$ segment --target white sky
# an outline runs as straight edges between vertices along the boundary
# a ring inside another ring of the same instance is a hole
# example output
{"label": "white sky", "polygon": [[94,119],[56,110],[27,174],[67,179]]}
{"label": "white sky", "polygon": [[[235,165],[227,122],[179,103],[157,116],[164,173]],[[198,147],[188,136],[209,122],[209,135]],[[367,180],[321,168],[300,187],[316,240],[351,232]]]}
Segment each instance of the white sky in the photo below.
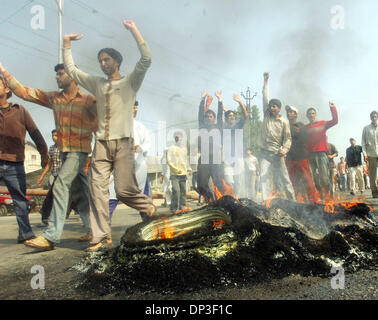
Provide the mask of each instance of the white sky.
{"label": "white sky", "polygon": [[[125,58],[120,73],[128,74],[139,58],[139,53],[132,37],[122,24],[123,18],[134,20],[151,49],[153,62],[137,97],[140,103],[138,118],[155,134],[158,128],[158,121],[167,121],[168,126],[185,123],[185,127],[196,126],[200,92],[205,89],[212,94],[217,90],[222,90],[226,106],[237,107],[231,96],[249,88],[258,95],[252,102],[261,108],[262,73],[268,70],[271,74],[270,83],[271,98],[280,98],[283,105],[289,104],[297,106],[303,114],[307,108],[313,106],[318,110],[318,119],[331,119],[328,104],[330,100],[334,101],[339,111],[339,124],[328,131],[328,140],[336,145],[341,157],[349,145],[349,137],[355,137],[360,144],[362,129],[370,122],[369,115],[372,110],[377,109],[378,95],[377,87],[378,31],[378,2],[374,0],[341,0],[337,1],[321,0],[121,0],[64,0],[64,33],[76,32],[84,34],[84,38],[72,45],[75,62],[82,70],[93,74],[102,75],[96,57],[99,50],[104,47],[113,47],[120,51]],[[58,27],[57,8],[55,0],[0,0],[0,7],[0,61],[24,85],[51,91],[57,89],[53,67],[58,61]],[[30,111],[46,140],[51,145],[50,132],[55,127],[51,110],[33,104],[21,102]],[[35,30],[30,26],[34,15],[30,10],[37,5],[42,5],[45,15],[45,29]],[[344,11],[344,29],[334,29],[331,24],[337,15],[330,10],[338,4]],[[306,123],[304,116],[299,119]],[[217,108],[214,101],[212,107]]]}

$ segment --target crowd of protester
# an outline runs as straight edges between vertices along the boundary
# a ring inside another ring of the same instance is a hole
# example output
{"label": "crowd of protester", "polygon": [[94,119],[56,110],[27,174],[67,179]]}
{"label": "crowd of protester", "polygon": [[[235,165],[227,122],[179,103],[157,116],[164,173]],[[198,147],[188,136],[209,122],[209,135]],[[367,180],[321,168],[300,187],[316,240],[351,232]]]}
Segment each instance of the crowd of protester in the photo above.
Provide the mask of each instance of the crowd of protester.
{"label": "crowd of protester", "polygon": [[[76,209],[87,231],[78,240],[91,243],[86,251],[96,251],[112,244],[111,223],[112,216],[119,201],[138,211],[144,221],[156,215],[147,173],[147,154],[150,148],[148,130],[135,118],[138,110],[137,93],[151,64],[151,54],[147,44],[133,21],[123,21],[124,26],[134,37],[141,55],[133,71],[125,77],[121,75],[119,69],[123,60],[121,53],[111,47],[98,51],[98,60],[105,77],[92,76],[76,67],[71,53],[71,42],[82,39],[81,35],[69,34],[64,37],[64,63],[54,67],[59,91],[48,92],[23,85],[0,63],[0,163],[0,177],[5,183],[12,197],[19,227],[18,242],[43,251],[51,250],[60,242],[65,222],[71,209]],[[281,113],[282,105],[280,99],[269,99],[269,73],[263,73],[263,119],[258,136],[258,147],[244,146],[240,134],[249,116],[242,99],[236,94],[233,99],[238,105],[240,112],[231,110],[224,106],[222,92],[214,92],[218,103],[217,114],[210,107],[213,99],[206,90],[202,92],[198,113],[198,142],[195,149],[195,163],[190,163],[187,145],[180,130],[173,133],[174,144],[165,150],[161,162],[163,169],[162,180],[166,206],[174,215],[189,210],[186,201],[188,175],[192,177],[193,189],[197,191],[200,205],[215,201],[219,194],[226,194],[230,189],[237,198],[247,197],[255,201],[264,202],[274,195],[300,201],[321,202],[333,197],[336,191],[349,192],[352,196],[371,188],[372,198],[378,198],[376,180],[377,154],[377,127],[378,113],[374,110],[370,115],[371,123],[364,128],[360,146],[353,137],[344,156],[336,163],[339,152],[333,144],[328,142],[327,131],[338,124],[338,113],[334,102],[329,103],[331,120],[317,120],[317,109],[311,107],[306,110],[307,124],[298,121],[299,109],[291,104],[285,107],[287,120]],[[34,141],[41,156],[43,171],[37,182],[38,186],[50,171],[49,192],[41,209],[43,233],[36,237],[30,225],[28,201],[26,197],[26,177],[23,163],[26,130]],[[52,133],[53,145],[48,149],[43,137],[28,111],[20,104],[8,102],[13,93],[21,99],[52,109],[56,126]],[[91,94],[84,94],[78,86],[85,88]]]}

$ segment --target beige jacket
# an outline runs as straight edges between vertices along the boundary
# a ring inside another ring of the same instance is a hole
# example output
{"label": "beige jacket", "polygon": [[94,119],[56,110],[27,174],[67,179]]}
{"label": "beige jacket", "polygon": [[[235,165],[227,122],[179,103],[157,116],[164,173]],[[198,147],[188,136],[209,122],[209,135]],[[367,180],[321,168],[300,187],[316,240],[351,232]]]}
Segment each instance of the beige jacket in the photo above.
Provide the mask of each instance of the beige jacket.
{"label": "beige jacket", "polygon": [[147,44],[144,42],[138,46],[141,56],[134,69],[130,74],[119,80],[111,80],[101,77],[90,75],[82,71],[75,66],[70,48],[64,48],[64,59],[65,69],[68,75],[76,81],[80,85],[86,89],[94,95],[96,99],[98,119],[98,128],[96,132],[96,138],[99,140],[110,140],[121,139],[127,137],[133,137],[133,108],[136,98],[136,94],[140,87],[147,71],[151,64],[151,55]]}

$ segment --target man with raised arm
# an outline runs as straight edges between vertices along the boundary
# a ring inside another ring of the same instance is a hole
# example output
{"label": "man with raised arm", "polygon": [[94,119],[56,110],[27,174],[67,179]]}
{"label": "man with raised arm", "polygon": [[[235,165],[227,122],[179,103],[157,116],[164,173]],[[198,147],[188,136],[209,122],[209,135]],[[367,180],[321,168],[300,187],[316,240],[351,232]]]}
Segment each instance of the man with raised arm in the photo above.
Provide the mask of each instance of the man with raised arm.
{"label": "man with raised arm", "polygon": [[217,115],[213,110],[205,110],[205,101],[208,96],[207,90],[201,93],[201,99],[198,116],[199,126],[198,150],[201,155],[198,161],[198,187],[200,194],[204,196],[206,202],[217,200],[214,193],[209,187],[209,181],[211,176],[214,185],[222,192],[224,191],[222,179],[223,179],[222,158],[222,151],[223,111],[223,100],[221,91],[215,92],[215,95],[218,100],[218,111]]}
{"label": "man with raised arm", "polygon": [[307,109],[306,115],[309,121],[305,128],[307,132],[307,150],[309,154],[309,163],[314,178],[314,182],[316,187],[320,193],[323,200],[332,195],[332,189],[329,166],[329,158],[327,154],[328,150],[326,131],[338,123],[338,115],[336,107],[333,102],[329,102],[332,119],[328,121],[316,119],[317,114],[315,109],[312,107]]}
{"label": "man with raised arm", "polygon": [[101,77],[90,75],[77,68],[74,63],[71,51],[71,40],[79,40],[84,36],[76,34],[64,35],[64,57],[65,69],[71,77],[95,96],[97,102],[98,128],[96,132],[96,139],[91,166],[88,173],[90,181],[89,185],[90,201],[90,218],[93,235],[92,241],[88,251],[97,251],[107,244],[111,243],[111,231],[109,215],[109,178],[113,168],[116,194],[118,199],[127,205],[149,216],[153,216],[156,210],[151,198],[143,194],[138,187],[135,174],[133,126],[133,108],[137,93],[142,83],[146,73],[151,64],[151,55],[147,44],[133,21],[123,21],[123,25],[133,36],[138,46],[141,56],[133,71],[127,76],[121,76],[119,69],[123,59],[121,54],[113,48],[105,48],[100,50],[97,55],[100,66],[106,77]]}
{"label": "man with raised arm", "polygon": [[96,102],[93,96],[82,93],[75,81],[66,74],[63,64],[55,65],[56,78],[58,86],[62,91],[45,92],[43,90],[25,87],[0,65],[0,69],[13,93],[22,99],[52,109],[54,114],[56,130],[58,134],[57,144],[62,154],[62,166],[55,181],[53,189],[53,203],[48,226],[41,236],[26,242],[23,244],[45,251],[54,249],[55,244],[60,242],[70,201],[70,192],[74,189],[79,191],[72,194],[73,198],[78,202],[78,210],[86,230],[86,234],[79,238],[80,241],[87,241],[91,239],[89,219],[88,186],[88,181],[83,169],[88,159],[88,155],[91,151],[91,144],[92,134],[96,120]]}
{"label": "man with raised arm", "polygon": [[260,172],[262,192],[262,196],[264,201],[268,199],[271,194],[271,177],[272,177],[275,187],[283,187],[286,194],[287,198],[291,199],[295,198],[293,186],[290,180],[285,162],[285,157],[290,149],[292,140],[291,137],[289,122],[280,115],[281,107],[281,101],[277,99],[269,99],[268,83],[269,73],[265,72],[264,75],[263,98],[263,105],[264,117],[259,136],[259,145],[261,149]]}

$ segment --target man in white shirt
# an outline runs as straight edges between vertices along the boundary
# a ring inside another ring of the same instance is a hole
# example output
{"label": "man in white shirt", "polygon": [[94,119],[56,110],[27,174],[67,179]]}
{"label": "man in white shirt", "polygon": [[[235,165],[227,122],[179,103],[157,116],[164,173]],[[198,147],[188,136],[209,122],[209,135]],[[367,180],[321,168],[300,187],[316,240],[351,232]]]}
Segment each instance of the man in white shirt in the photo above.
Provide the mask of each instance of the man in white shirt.
{"label": "man in white shirt", "polygon": [[188,163],[187,153],[187,149],[182,140],[182,135],[179,131],[174,133],[175,144],[168,148],[167,158],[167,162],[170,169],[170,178],[172,185],[172,195],[170,209],[173,214],[181,213],[181,210],[186,210],[190,209],[186,205],[186,190],[187,170],[192,171]]}
{"label": "man in white shirt", "polygon": [[364,159],[368,164],[368,170],[369,174],[370,186],[372,193],[372,198],[378,198],[378,194],[376,180],[377,169],[378,157],[378,131],[377,127],[378,119],[378,111],[372,111],[370,115],[371,123],[363,129],[361,146],[363,151]]}
{"label": "man in white shirt", "polygon": [[247,158],[245,159],[246,177],[246,181],[247,181],[246,185],[249,199],[254,200],[256,199],[256,182],[259,170],[259,165],[258,160],[254,155],[253,157],[253,152],[251,148],[247,148]]}

